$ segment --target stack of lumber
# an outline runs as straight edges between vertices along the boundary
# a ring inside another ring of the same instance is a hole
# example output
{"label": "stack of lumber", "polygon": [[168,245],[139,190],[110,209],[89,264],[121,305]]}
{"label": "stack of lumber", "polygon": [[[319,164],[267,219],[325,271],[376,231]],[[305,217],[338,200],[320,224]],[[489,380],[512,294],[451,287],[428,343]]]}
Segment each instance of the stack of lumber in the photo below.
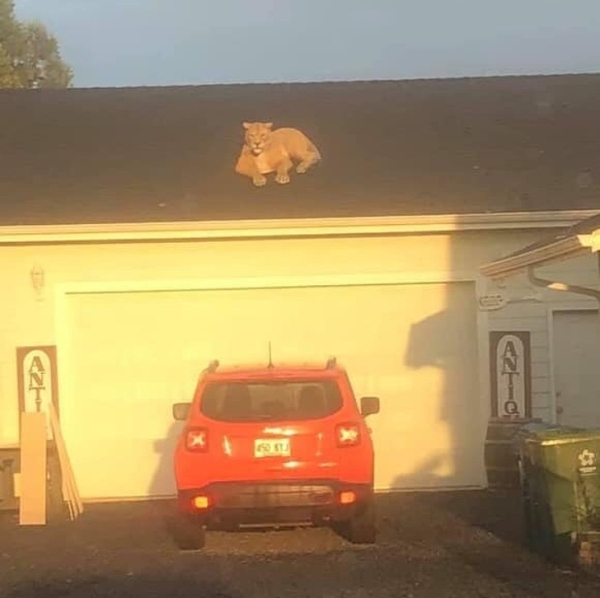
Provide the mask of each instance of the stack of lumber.
{"label": "stack of lumber", "polygon": [[54,405],[50,402],[48,414],[41,412],[22,412],[21,417],[20,444],[21,459],[19,482],[19,519],[20,525],[43,525],[47,523],[47,417],[49,417],[50,426],[58,455],[60,466],[62,485],[62,497],[68,508],[70,521],[76,519],[83,511],[83,507]]}

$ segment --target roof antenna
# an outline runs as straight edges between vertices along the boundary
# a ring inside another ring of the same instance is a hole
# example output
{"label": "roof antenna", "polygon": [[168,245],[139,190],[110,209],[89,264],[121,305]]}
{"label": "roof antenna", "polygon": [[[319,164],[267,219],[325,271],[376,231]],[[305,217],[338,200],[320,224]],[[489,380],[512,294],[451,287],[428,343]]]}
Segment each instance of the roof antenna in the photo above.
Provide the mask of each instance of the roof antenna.
{"label": "roof antenna", "polygon": [[270,340],[268,344],[269,354],[269,360],[268,367],[271,368],[273,367],[271,351],[271,342]]}

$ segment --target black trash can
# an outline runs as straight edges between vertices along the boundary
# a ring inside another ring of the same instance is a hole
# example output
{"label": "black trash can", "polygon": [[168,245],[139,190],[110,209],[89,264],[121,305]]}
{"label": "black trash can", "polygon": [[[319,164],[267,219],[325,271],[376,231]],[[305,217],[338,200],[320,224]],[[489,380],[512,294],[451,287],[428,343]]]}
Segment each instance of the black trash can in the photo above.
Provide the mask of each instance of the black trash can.
{"label": "black trash can", "polygon": [[14,474],[20,470],[20,450],[18,446],[2,446],[0,449],[0,511],[10,511],[18,509],[18,500],[15,496],[14,479]]}
{"label": "black trash can", "polygon": [[491,418],[488,422],[485,441],[484,458],[488,487],[492,489],[505,489],[518,488],[520,483],[519,466],[519,446],[515,442],[523,430],[534,424],[541,423],[540,419],[526,418]]}

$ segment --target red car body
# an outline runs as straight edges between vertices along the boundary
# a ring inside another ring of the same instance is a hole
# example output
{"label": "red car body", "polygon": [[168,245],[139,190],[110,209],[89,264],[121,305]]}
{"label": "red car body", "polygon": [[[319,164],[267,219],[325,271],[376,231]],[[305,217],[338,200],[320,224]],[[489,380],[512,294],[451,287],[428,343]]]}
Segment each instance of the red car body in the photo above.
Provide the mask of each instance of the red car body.
{"label": "red car body", "polygon": [[[178,497],[178,511],[191,537],[192,529],[197,534],[195,544],[203,544],[203,529],[212,523],[232,525],[330,522],[350,526],[362,516],[362,533],[354,534],[374,541],[373,517],[374,447],[365,416],[379,412],[379,400],[375,397],[363,397],[360,410],[346,371],[332,359],[323,365],[293,365],[220,368],[218,362],[212,362],[200,377],[191,403],[173,405],[174,418],[185,422],[174,456],[174,468]],[[365,533],[364,514],[369,511],[369,531]]]}

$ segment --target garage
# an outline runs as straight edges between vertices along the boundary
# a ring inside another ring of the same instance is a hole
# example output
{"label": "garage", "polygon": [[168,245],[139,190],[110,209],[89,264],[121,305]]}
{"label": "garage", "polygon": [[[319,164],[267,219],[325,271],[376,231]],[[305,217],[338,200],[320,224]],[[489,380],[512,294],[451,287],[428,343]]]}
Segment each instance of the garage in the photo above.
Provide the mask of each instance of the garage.
{"label": "garage", "polygon": [[381,490],[406,487],[467,486],[484,484],[484,472],[479,456],[483,425],[477,397],[477,338],[473,283],[307,285],[293,280],[278,288],[258,288],[76,293],[67,294],[64,299],[65,329],[62,356],[62,421],[80,491],[84,499],[155,497],[174,494],[170,455],[179,427],[171,418],[171,403],[190,399],[200,370],[214,357],[225,363],[267,362],[269,341],[274,362],[326,360],[332,354],[347,367],[357,395],[379,394],[383,412],[371,420],[377,450],[376,485]]}
{"label": "garage", "polygon": [[[576,361],[557,350],[594,316],[598,304],[555,304],[545,288],[532,290],[529,281],[505,286],[480,271],[480,265],[536,242],[543,231],[554,234],[598,212],[599,177],[578,171],[600,148],[600,138],[587,135],[589,123],[598,121],[600,77],[526,77],[449,80],[286,84],[44,91],[2,103],[9,130],[0,186],[5,201],[0,215],[0,284],[8,291],[0,295],[0,449],[20,444],[20,417],[40,392],[42,409],[54,401],[83,500],[113,500],[172,496],[171,455],[178,429],[171,416],[171,404],[190,398],[200,371],[214,358],[224,364],[268,361],[270,342],[273,361],[324,361],[333,354],[347,368],[357,395],[379,395],[383,412],[369,419],[377,449],[375,486],[379,491],[487,486],[483,444],[492,409],[490,338],[499,332],[525,333],[529,344],[532,417],[556,420],[555,391],[592,394],[595,376],[581,390],[572,383]],[[273,122],[275,127],[297,127],[316,144],[323,159],[301,175],[293,169],[289,183],[257,185],[234,169],[244,138],[243,122]],[[23,383],[24,359],[48,348],[57,385],[30,387]],[[549,96],[561,108],[551,120],[538,118],[530,109]],[[570,131],[570,156],[564,156],[564,131]],[[528,129],[527,139],[506,132]],[[585,263],[580,274],[585,280],[592,269]]]}

